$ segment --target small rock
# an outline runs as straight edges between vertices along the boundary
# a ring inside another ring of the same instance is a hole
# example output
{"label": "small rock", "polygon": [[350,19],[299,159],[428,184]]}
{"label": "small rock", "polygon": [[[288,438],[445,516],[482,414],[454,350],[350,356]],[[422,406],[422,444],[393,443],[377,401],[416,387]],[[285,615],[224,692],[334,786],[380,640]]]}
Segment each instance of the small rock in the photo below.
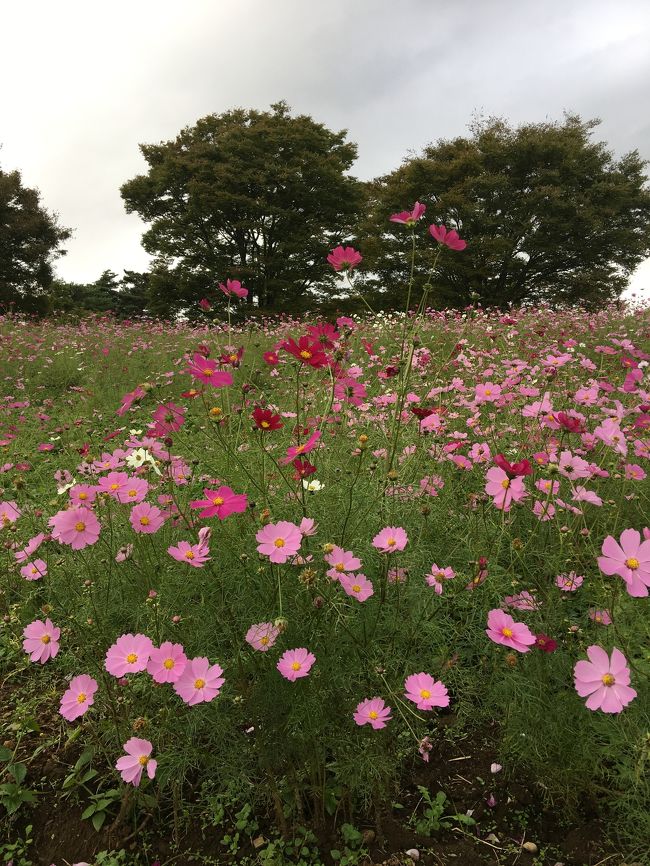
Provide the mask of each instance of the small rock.
{"label": "small rock", "polygon": [[420,857],[419,849],[412,848],[407,850],[406,850],[405,854],[413,861],[418,861]]}
{"label": "small rock", "polygon": [[538,847],[535,843],[531,842],[524,842],[522,846],[523,850],[527,851],[529,853],[534,854],[538,853]]}

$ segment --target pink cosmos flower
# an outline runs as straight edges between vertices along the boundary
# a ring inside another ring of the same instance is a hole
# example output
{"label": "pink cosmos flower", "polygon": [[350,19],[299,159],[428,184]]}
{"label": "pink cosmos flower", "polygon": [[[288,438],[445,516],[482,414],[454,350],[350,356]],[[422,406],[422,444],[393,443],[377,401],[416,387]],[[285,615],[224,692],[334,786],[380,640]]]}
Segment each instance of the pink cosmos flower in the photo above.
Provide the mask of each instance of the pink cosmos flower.
{"label": "pink cosmos flower", "polygon": [[352,247],[346,247],[338,246],[333,251],[328,254],[327,259],[328,263],[337,271],[346,270],[351,270],[362,261],[362,257],[360,253]]}
{"label": "pink cosmos flower", "polygon": [[630,673],[625,656],[618,648],[612,648],[611,660],[606,651],[598,645],[593,645],[587,648],[588,661],[582,660],[577,662],[574,668],[575,689],[580,697],[588,697],[586,707],[593,711],[600,709],[606,713],[618,713],[638,695],[630,686]]}
{"label": "pink cosmos flower", "polygon": [[480,383],[475,386],[475,402],[479,404],[487,402],[495,402],[501,395],[502,390],[500,385],[489,382]]}
{"label": "pink cosmos flower", "polygon": [[618,574],[625,582],[627,591],[630,596],[637,597],[647,597],[650,584],[650,540],[641,541],[641,534],[636,529],[626,529],[621,533],[620,544],[611,536],[607,536],[602,545],[602,556],[598,557],[598,565],[601,571],[608,575]]}
{"label": "pink cosmos flower", "polygon": [[25,627],[23,634],[24,638],[23,649],[30,657],[31,661],[43,664],[58,654],[59,648],[60,629],[54,626],[49,618],[44,621],[38,620],[34,621]]}
{"label": "pink cosmos flower", "polygon": [[612,624],[612,620],[610,612],[606,610],[601,610],[590,608],[588,613],[589,617],[592,621],[605,626],[608,626]]}
{"label": "pink cosmos flower", "polygon": [[79,550],[96,543],[100,534],[100,524],[95,515],[90,509],[82,507],[74,507],[59,512],[48,521],[48,525],[52,527],[52,537],[62,544],[68,545],[74,550]]}
{"label": "pink cosmos flower", "polygon": [[355,556],[351,551],[346,551],[342,548],[335,545],[330,553],[325,556],[325,560],[331,567],[326,573],[331,579],[336,580],[343,574],[356,571],[362,567],[361,560]]}
{"label": "pink cosmos flower", "polygon": [[321,436],[321,431],[315,430],[306,442],[298,446],[292,446],[288,448],[286,456],[279,461],[283,465],[287,465],[293,461],[294,459],[312,451],[316,446]]}
{"label": "pink cosmos flower", "polygon": [[147,502],[142,502],[134,506],[129,516],[129,521],[135,533],[153,534],[157,532],[165,522],[165,514],[158,507],[154,506]]}
{"label": "pink cosmos flower", "polygon": [[542,522],[548,521],[553,519],[556,513],[556,508],[551,502],[542,502],[539,500],[535,500],[533,507],[533,513]]}
{"label": "pink cosmos flower", "polygon": [[369,724],[375,731],[386,727],[386,723],[392,718],[391,713],[391,707],[385,705],[384,700],[378,697],[373,697],[375,698],[362,700],[357,706],[356,710],[353,715],[354,720],[358,726]]}
{"label": "pink cosmos flower", "polygon": [[429,228],[429,232],[438,243],[445,245],[451,249],[457,251],[461,251],[465,249],[467,245],[466,241],[460,239],[458,233],[454,230],[448,231],[444,225],[438,226],[432,224]]}
{"label": "pink cosmos flower", "polygon": [[535,597],[535,596],[528,591],[525,590],[517,594],[510,596],[506,596],[503,601],[503,604],[514,609],[526,611],[532,611],[540,609],[540,604]]}
{"label": "pink cosmos flower", "polygon": [[509,478],[508,474],[501,468],[494,466],[489,469],[486,475],[487,481],[484,492],[493,497],[493,503],[495,507],[506,512],[510,510],[511,502],[520,502],[525,498],[526,494],[524,482],[521,477]]}
{"label": "pink cosmos flower", "polygon": [[114,644],[108,649],[105,660],[105,669],[113,676],[120,678],[129,673],[137,673],[145,670],[154,647],[151,640],[146,635],[126,633],[120,636]]}
{"label": "pink cosmos flower", "polygon": [[626,442],[625,435],[621,430],[619,423],[616,419],[611,417],[605,419],[601,424],[594,429],[594,435],[623,456],[627,455],[628,447]]}
{"label": "pink cosmos flower", "polygon": [[141,386],[137,386],[133,391],[128,393],[122,398],[122,402],[119,408],[115,413],[119,416],[123,416],[131,407],[135,401],[144,397],[146,392]]}
{"label": "pink cosmos flower", "polygon": [[82,674],[75,677],[71,680],[68,688],[61,699],[59,713],[68,721],[73,721],[84,714],[94,701],[94,695],[98,688],[96,680],[86,674]]}
{"label": "pink cosmos flower", "polygon": [[98,493],[106,493],[116,500],[120,491],[129,481],[129,476],[127,472],[122,472],[112,471],[98,480],[96,489]]}
{"label": "pink cosmos flower", "polygon": [[153,747],[150,741],[138,738],[132,737],[122,746],[127,754],[117,759],[116,768],[120,773],[124,782],[138,787],[145,769],[150,780],[154,778],[157,766],[157,761],[151,758]]}
{"label": "pink cosmos flower", "polygon": [[35,581],[47,575],[47,565],[42,559],[37,559],[28,563],[19,570],[21,574],[26,580]]}
{"label": "pink cosmos flower", "polygon": [[428,585],[434,588],[436,594],[441,595],[443,592],[443,581],[454,578],[455,574],[454,570],[450,567],[441,568],[437,564],[433,563],[430,570],[430,574],[426,575],[425,579]]}
{"label": "pink cosmos flower", "polygon": [[511,616],[500,609],[492,609],[488,615],[488,627],[485,632],[492,641],[523,653],[528,652],[536,640],[535,636],[525,624],[515,622]]}
{"label": "pink cosmos flower", "polygon": [[556,578],[555,582],[557,587],[561,590],[567,592],[574,592],[581,586],[584,580],[584,576],[577,575],[575,571],[572,571],[568,574],[559,574]]}
{"label": "pink cosmos flower", "polygon": [[411,212],[404,211],[391,215],[390,221],[397,223],[406,225],[410,227],[414,226],[417,221],[422,217],[426,210],[426,206],[416,201]]}
{"label": "pink cosmos flower", "polygon": [[314,520],[315,519],[304,517],[301,521],[299,525],[299,529],[301,533],[304,537],[307,537],[315,535],[317,530],[317,525]]}
{"label": "pink cosmos flower", "polygon": [[28,543],[22,550],[18,550],[14,552],[14,556],[17,562],[24,562],[29,559],[30,556],[39,549],[46,537],[44,533],[40,533],[30,539]]}
{"label": "pink cosmos flower", "polygon": [[211,666],[207,657],[198,657],[188,661],[181,676],[174,684],[174,689],[184,702],[191,706],[203,702],[210,702],[219,694],[221,687],[225,681],[222,668],[217,663]]}
{"label": "pink cosmos flower", "polygon": [[230,297],[234,295],[239,298],[242,299],[248,296],[249,290],[243,286],[242,286],[240,281],[227,279],[225,285],[220,282],[219,287],[223,293]]}
{"label": "pink cosmos flower", "polygon": [[408,541],[408,537],[406,531],[400,527],[387,527],[383,529],[374,537],[372,542],[373,546],[383,553],[390,553],[404,550]]}
{"label": "pink cosmos flower", "polygon": [[166,641],[157,648],[152,649],[146,669],[156,683],[174,683],[181,677],[188,661],[182,645]]}
{"label": "pink cosmos flower", "polygon": [[252,625],[246,633],[245,639],[250,646],[255,649],[262,652],[267,652],[275,643],[280,633],[280,629],[270,622],[265,622]]}
{"label": "pink cosmos flower", "polygon": [[98,491],[97,487],[85,484],[77,484],[68,491],[69,496],[72,503],[77,506],[85,506],[91,504],[96,498]]}
{"label": "pink cosmos flower", "polygon": [[256,533],[256,539],[258,543],[257,550],[260,554],[268,556],[271,562],[282,564],[297,553],[302,541],[302,535],[298,526],[286,521],[281,521],[275,524],[269,523]]}
{"label": "pink cosmos flower", "polygon": [[434,707],[445,707],[449,705],[450,701],[446,686],[440,681],[436,681],[432,676],[427,673],[422,672],[408,676],[404,682],[405,692],[405,697],[415,703],[418,709],[425,710],[430,710]]}
{"label": "pink cosmos flower", "polygon": [[363,602],[373,595],[374,589],[372,582],[366,578],[364,574],[359,573],[357,574],[340,574],[339,581],[346,594],[355,598],[358,602]]}
{"label": "pink cosmos flower", "polygon": [[199,513],[199,518],[205,519],[216,516],[222,521],[231,514],[245,512],[247,505],[247,494],[236,494],[229,486],[221,486],[215,490],[204,489],[204,493],[205,499],[190,502],[190,507],[194,509],[204,509]]}
{"label": "pink cosmos flower", "polygon": [[196,352],[186,371],[195,378],[205,383],[218,388],[229,386],[233,383],[233,378],[230,372],[217,369],[217,363],[215,360],[206,358],[201,354]]}
{"label": "pink cosmos flower", "polygon": [[177,546],[170,546],[167,551],[174,559],[180,562],[184,562],[196,568],[203,567],[210,558],[209,553],[209,548],[201,543],[193,545],[186,541],[180,541]]}
{"label": "pink cosmos flower", "polygon": [[14,523],[20,517],[21,512],[15,501],[0,501],[0,527]]}
{"label": "pink cosmos flower", "polygon": [[628,480],[639,480],[637,481],[645,480],[646,476],[646,472],[637,464],[626,464],[625,469],[625,478]]}
{"label": "pink cosmos flower", "polygon": [[131,477],[128,481],[117,493],[116,497],[119,502],[123,504],[136,504],[144,500],[149,490],[149,484],[145,479],[136,477]]}
{"label": "pink cosmos flower", "polygon": [[279,660],[276,666],[282,676],[292,682],[299,678],[308,676],[312,667],[316,660],[315,656],[304,647],[285,651]]}

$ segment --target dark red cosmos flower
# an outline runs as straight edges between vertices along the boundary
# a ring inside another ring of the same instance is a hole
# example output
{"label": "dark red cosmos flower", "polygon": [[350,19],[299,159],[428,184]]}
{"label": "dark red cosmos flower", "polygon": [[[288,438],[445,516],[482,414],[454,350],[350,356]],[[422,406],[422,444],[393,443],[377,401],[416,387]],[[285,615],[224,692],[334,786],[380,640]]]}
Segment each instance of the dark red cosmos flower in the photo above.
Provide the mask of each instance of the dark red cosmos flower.
{"label": "dark red cosmos flower", "polygon": [[566,431],[574,433],[584,433],[586,428],[581,420],[564,412],[561,411],[555,414],[555,418],[559,425]]}
{"label": "dark red cosmos flower", "polygon": [[230,365],[234,367],[239,367],[244,351],[244,347],[240,347],[236,352],[222,353],[219,359],[219,364],[222,366],[226,366]]}
{"label": "dark red cosmos flower", "polygon": [[308,336],[314,341],[320,343],[321,347],[327,349],[332,349],[334,346],[334,342],[340,339],[340,334],[335,327],[328,323],[309,326],[307,328]]}
{"label": "dark red cosmos flower", "polygon": [[551,653],[555,651],[558,645],[556,641],[543,633],[535,635],[536,639],[534,646],[547,653]]}
{"label": "dark red cosmos flower", "polygon": [[447,412],[447,407],[411,407],[411,412],[421,420],[426,418],[435,413],[440,416],[444,416]]}
{"label": "dark red cosmos flower", "polygon": [[197,389],[192,389],[187,390],[181,393],[181,397],[193,399],[199,396],[201,392]]}
{"label": "dark red cosmos flower", "polygon": [[300,480],[308,477],[314,474],[317,470],[315,466],[309,462],[309,460],[305,458],[297,458],[292,461],[295,472],[293,476],[294,480]]}
{"label": "dark red cosmos flower", "polygon": [[283,427],[283,424],[279,415],[275,414],[269,409],[264,409],[260,407],[256,407],[252,414],[253,419],[257,428],[264,431],[272,431],[277,430]]}
{"label": "dark red cosmos flower", "polygon": [[322,350],[320,343],[307,336],[301,336],[297,342],[291,338],[283,342],[280,347],[295,357],[302,363],[306,364],[315,368],[320,368],[326,366],[328,362],[328,358]]}
{"label": "dark red cosmos flower", "polygon": [[532,475],[532,468],[529,461],[525,459],[512,464],[505,458],[503,454],[497,454],[494,458],[495,464],[513,478],[520,476]]}
{"label": "dark red cosmos flower", "polygon": [[199,354],[207,358],[210,356],[210,349],[206,344],[201,344],[197,346],[196,351]]}
{"label": "dark red cosmos flower", "polygon": [[277,366],[279,362],[279,357],[276,351],[268,351],[263,354],[264,361],[271,366]]}

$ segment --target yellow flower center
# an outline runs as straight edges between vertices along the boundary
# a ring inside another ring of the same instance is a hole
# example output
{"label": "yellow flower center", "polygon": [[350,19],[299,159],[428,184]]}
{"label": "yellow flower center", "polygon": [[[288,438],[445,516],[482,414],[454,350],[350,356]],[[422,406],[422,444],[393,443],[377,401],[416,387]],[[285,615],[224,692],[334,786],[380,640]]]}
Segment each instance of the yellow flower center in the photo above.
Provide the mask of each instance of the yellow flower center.
{"label": "yellow flower center", "polygon": [[639,563],[638,559],[634,558],[628,558],[625,562],[626,566],[631,570],[635,570],[639,568]]}
{"label": "yellow flower center", "polygon": [[119,489],[119,484],[113,483],[114,484],[110,485],[110,489],[114,491]]}
{"label": "yellow flower center", "polygon": [[195,558],[195,554],[190,550],[189,550],[185,552],[185,558],[189,560],[193,560]]}
{"label": "yellow flower center", "polygon": [[268,636],[264,636],[260,638],[260,642],[261,644],[266,646],[269,642],[269,638]]}
{"label": "yellow flower center", "polygon": [[615,683],[615,679],[613,675],[610,673],[608,673],[602,676],[602,683],[607,687],[611,686]]}
{"label": "yellow flower center", "polygon": [[262,421],[260,426],[265,429],[269,427],[270,425],[270,423],[269,422],[264,420],[265,421]]}
{"label": "yellow flower center", "polygon": [[51,640],[51,639],[50,635],[46,634],[41,637],[41,642],[45,644],[48,644]]}
{"label": "yellow flower center", "polygon": [[389,539],[388,537],[386,544],[391,547],[396,545],[396,539],[392,537],[390,537]]}
{"label": "yellow flower center", "polygon": [[420,689],[420,694],[421,698],[425,699],[429,699],[431,695],[430,691],[426,689],[422,689],[421,691]]}
{"label": "yellow flower center", "polygon": [[345,567],[343,563],[339,562],[340,563],[336,563],[334,567],[337,572],[341,573],[345,572]]}
{"label": "yellow flower center", "polygon": [[133,489],[130,489],[128,492],[128,496],[133,497],[135,497],[137,494],[137,490]]}
{"label": "yellow flower center", "polygon": [[163,663],[163,667],[168,670],[171,670],[174,666],[174,660],[171,658],[166,658]]}
{"label": "yellow flower center", "polygon": [[142,516],[139,521],[141,526],[146,526],[150,525],[150,520],[147,516]]}
{"label": "yellow flower center", "polygon": [[510,639],[513,635],[513,631],[509,627],[506,627],[502,628],[502,635]]}
{"label": "yellow flower center", "polygon": [[281,538],[279,538],[274,541],[274,546],[278,547],[276,548],[281,548],[285,546],[285,540]]}
{"label": "yellow flower center", "polygon": [[508,489],[510,485],[510,479],[506,478],[502,480],[501,485],[503,489]]}
{"label": "yellow flower center", "polygon": [[202,372],[203,372],[203,375],[210,376],[214,371],[211,369],[213,368],[204,368]]}
{"label": "yellow flower center", "polygon": [[138,762],[142,767],[146,766],[149,761],[149,756],[143,755],[138,758]]}
{"label": "yellow flower center", "polygon": [[312,353],[310,351],[306,350],[302,350],[300,353],[300,357],[306,360],[311,358],[312,357]]}
{"label": "yellow flower center", "polygon": [[75,529],[77,532],[81,532],[85,531],[86,527],[85,523],[81,521],[80,521],[75,524]]}
{"label": "yellow flower center", "polygon": [[232,354],[229,356],[229,360],[232,362],[234,362],[238,360],[238,356],[236,354]]}
{"label": "yellow flower center", "polygon": [[217,496],[212,499],[213,506],[220,506],[224,504],[224,500],[222,496]]}
{"label": "yellow flower center", "polygon": [[81,500],[85,500],[89,497],[88,496],[85,492],[82,492],[78,494],[78,498]]}
{"label": "yellow flower center", "polygon": [[82,692],[80,692],[77,697],[77,701],[80,705],[81,704],[85,702],[87,698],[86,694]]}
{"label": "yellow flower center", "polygon": [[194,687],[197,689],[202,689],[204,688],[206,684],[205,680],[199,678],[194,681]]}
{"label": "yellow flower center", "polygon": [[297,671],[301,669],[301,663],[297,662],[293,662],[291,666],[292,670]]}
{"label": "yellow flower center", "polygon": [[375,711],[373,710],[369,712],[369,718],[374,720],[378,718],[378,713]]}
{"label": "yellow flower center", "polygon": [[486,389],[484,393],[486,396],[490,396],[492,392],[491,389]]}
{"label": "yellow flower center", "polygon": [[137,662],[138,658],[137,654],[132,652],[127,655],[126,660],[129,664],[133,664]]}
{"label": "yellow flower center", "polygon": [[361,590],[361,586],[357,584],[356,584],[352,586],[352,591],[356,593],[359,593]]}

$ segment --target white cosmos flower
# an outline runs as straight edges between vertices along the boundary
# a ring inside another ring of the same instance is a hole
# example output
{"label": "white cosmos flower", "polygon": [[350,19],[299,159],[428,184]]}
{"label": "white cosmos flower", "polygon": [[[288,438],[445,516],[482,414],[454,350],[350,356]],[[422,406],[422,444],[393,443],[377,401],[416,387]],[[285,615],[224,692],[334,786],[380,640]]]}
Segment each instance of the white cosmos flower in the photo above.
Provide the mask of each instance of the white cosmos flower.
{"label": "white cosmos flower", "polygon": [[302,481],[304,489],[310,492],[317,492],[323,489],[324,485],[316,479],[309,481],[305,479]]}

